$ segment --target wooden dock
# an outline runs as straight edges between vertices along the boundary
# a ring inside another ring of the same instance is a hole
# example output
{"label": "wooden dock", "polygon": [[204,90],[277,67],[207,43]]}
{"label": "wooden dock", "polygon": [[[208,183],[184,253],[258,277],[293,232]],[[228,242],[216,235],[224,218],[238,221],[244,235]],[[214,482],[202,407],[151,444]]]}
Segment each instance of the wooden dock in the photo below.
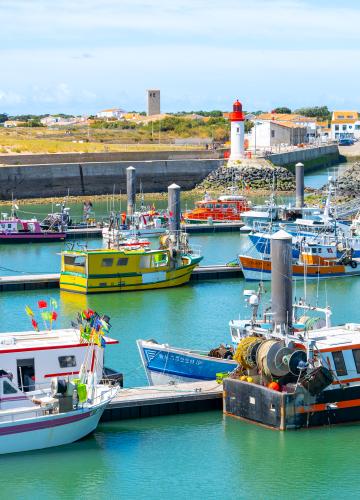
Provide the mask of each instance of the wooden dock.
{"label": "wooden dock", "polygon": [[116,397],[109,405],[103,414],[102,421],[110,421],[170,415],[222,409],[222,401],[223,395],[222,384],[219,384],[215,381],[200,381],[198,382],[185,383],[170,385],[164,385],[143,387],[127,389],[121,389]]}
{"label": "wooden dock", "polygon": [[[50,274],[18,275],[19,276],[0,276],[0,292],[42,289],[48,289],[59,288],[60,273],[52,273]],[[198,281],[215,280],[236,278],[243,277],[242,269],[238,266],[213,265],[215,266],[200,266],[194,270],[191,277],[191,281]]]}
{"label": "wooden dock", "polygon": [[[230,223],[194,224],[185,224],[181,227],[189,234],[215,233],[224,232],[239,232],[244,225],[244,223],[240,222],[228,222]],[[83,228],[68,229],[66,232],[66,238],[71,239],[87,237],[94,238],[102,238],[102,228],[98,227],[85,227]]]}
{"label": "wooden dock", "polygon": [[98,227],[84,227],[82,228],[67,229],[66,232],[66,238],[69,239],[74,239],[78,237],[81,237],[102,238],[102,228]]}

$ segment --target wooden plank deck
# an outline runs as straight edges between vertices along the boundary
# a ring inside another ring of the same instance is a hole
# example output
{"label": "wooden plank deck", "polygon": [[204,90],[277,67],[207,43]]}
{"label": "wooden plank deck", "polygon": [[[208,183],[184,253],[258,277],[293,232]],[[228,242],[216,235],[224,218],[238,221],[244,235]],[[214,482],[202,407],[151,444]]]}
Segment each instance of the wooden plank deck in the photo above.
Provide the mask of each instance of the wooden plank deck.
{"label": "wooden plank deck", "polygon": [[118,395],[109,405],[105,411],[102,420],[107,421],[151,417],[164,415],[179,414],[222,409],[222,399],[223,395],[222,384],[217,384],[216,381],[200,381],[198,382],[185,383],[170,385],[165,385],[142,387],[127,389],[121,389]]}

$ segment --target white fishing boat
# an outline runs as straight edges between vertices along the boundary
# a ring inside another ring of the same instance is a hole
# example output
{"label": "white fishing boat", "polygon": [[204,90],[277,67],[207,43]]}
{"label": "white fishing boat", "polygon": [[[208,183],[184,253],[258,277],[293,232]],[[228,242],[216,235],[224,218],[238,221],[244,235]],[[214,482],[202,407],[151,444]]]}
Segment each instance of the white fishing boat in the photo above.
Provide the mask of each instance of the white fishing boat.
{"label": "white fishing boat", "polygon": [[[46,332],[52,339],[42,346],[38,343],[44,341],[43,332],[30,332],[37,337],[37,345],[30,341],[26,331],[25,339],[15,335],[3,337],[0,377],[0,454],[26,451],[68,444],[84,437],[95,429],[106,406],[117,393],[119,386],[103,379],[103,349],[106,344],[105,332],[110,329],[109,318],[88,309],[78,320],[77,324],[79,332],[78,344],[62,345],[54,331]],[[80,369],[76,369],[76,355],[70,354],[59,356],[51,356],[51,351],[57,351],[62,348],[78,348],[82,355]],[[38,359],[30,358],[15,359],[19,353],[32,351]],[[27,312],[31,316],[33,325],[37,325],[33,312],[27,305]],[[71,340],[73,332],[63,331],[64,336]],[[52,316],[51,311],[46,311],[43,318]],[[20,340],[22,347],[16,344],[16,340]],[[8,369],[3,369],[8,364]]]}

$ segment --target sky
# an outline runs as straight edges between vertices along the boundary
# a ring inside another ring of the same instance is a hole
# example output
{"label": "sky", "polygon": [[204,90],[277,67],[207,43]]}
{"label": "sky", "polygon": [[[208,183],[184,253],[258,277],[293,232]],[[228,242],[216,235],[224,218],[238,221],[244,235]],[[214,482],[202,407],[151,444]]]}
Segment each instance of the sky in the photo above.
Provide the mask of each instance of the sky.
{"label": "sky", "polygon": [[107,107],[119,107],[129,110],[146,110],[146,88],[159,88],[161,92],[161,108],[163,112],[208,109],[229,109],[236,98],[241,99],[245,110],[269,110],[277,106],[288,106],[293,109],[303,106],[326,105],[331,109],[360,109],[360,0],[354,0],[60,0],[0,0],[0,62],[0,111],[10,114],[33,113],[57,113],[92,114]]}

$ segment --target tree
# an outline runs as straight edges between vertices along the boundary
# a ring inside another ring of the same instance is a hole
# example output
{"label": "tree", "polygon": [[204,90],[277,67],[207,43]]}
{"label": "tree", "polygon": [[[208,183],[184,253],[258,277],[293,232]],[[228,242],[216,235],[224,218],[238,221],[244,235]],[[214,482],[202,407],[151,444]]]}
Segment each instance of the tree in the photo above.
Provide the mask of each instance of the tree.
{"label": "tree", "polygon": [[331,117],[331,113],[328,108],[327,106],[317,106],[313,107],[306,107],[295,110],[295,113],[300,114],[304,116],[309,117],[319,118],[324,120],[332,118]]}
{"label": "tree", "polygon": [[283,106],[284,107],[278,107],[273,110],[272,109],[272,113],[285,114],[291,114],[291,109],[287,107]]}
{"label": "tree", "polygon": [[0,113],[0,123],[3,123],[8,120],[8,115],[5,113]]}
{"label": "tree", "polygon": [[244,127],[245,131],[245,133],[249,133],[254,126],[254,122],[250,121],[251,120],[246,120],[245,123]]}

